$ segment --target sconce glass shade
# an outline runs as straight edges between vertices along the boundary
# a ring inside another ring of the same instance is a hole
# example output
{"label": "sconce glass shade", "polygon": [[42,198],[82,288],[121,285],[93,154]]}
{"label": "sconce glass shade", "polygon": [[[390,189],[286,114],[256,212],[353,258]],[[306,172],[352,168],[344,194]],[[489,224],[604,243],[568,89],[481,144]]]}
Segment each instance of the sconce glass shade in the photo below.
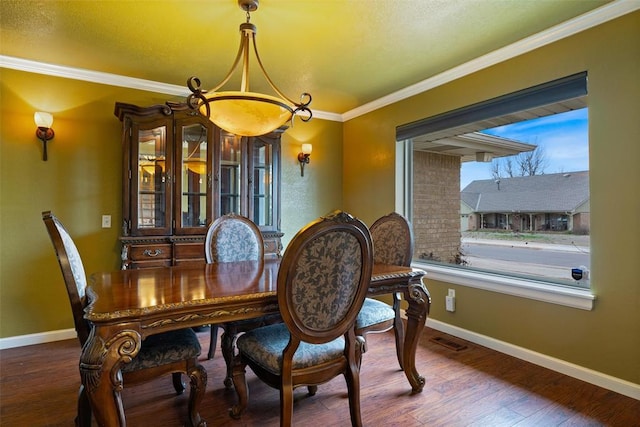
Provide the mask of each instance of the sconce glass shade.
{"label": "sconce glass shade", "polygon": [[[205,95],[209,108],[209,119],[223,129],[233,134],[243,136],[257,136],[266,134],[283,125],[293,117],[294,110],[280,99],[276,97],[260,93],[236,91],[225,91]],[[199,108],[200,113],[206,117],[207,113],[206,104],[202,103]]]}
{"label": "sconce glass shade", "polygon": [[306,155],[310,155],[312,152],[312,144],[306,143],[304,144],[302,144],[302,153]]}
{"label": "sconce glass shade", "polygon": [[34,120],[37,127],[50,128],[51,128],[53,122],[53,118],[52,114],[45,112],[35,112],[34,115]]}

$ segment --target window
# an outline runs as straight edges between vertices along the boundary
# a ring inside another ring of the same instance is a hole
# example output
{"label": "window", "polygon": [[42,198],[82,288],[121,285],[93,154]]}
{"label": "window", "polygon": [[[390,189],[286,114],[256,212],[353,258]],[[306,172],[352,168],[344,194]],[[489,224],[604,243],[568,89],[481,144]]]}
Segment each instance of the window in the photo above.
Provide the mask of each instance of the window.
{"label": "window", "polygon": [[[397,138],[404,151],[402,170],[405,197],[398,206],[406,206],[404,213],[412,220],[415,236],[414,261],[427,270],[432,278],[588,309],[592,306],[593,297],[588,290],[589,251],[588,246],[589,217],[588,194],[588,158],[579,166],[557,162],[563,153],[557,150],[563,143],[546,144],[539,129],[554,127],[554,136],[562,134],[568,123],[580,122],[586,128],[586,72],[571,76],[403,126],[397,129]],[[542,152],[547,165],[536,165],[536,157]],[[565,243],[558,247],[546,246],[555,242]],[[529,140],[519,132],[526,128]],[[561,253],[554,249],[572,249]],[[533,125],[538,133],[531,131]]]}

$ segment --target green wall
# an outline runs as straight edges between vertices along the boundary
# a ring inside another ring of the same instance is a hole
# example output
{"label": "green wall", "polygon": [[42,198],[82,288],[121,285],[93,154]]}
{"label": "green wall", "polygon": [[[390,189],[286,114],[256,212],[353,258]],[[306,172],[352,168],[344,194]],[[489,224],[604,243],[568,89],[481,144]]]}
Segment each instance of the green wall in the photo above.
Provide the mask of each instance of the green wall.
{"label": "green wall", "polygon": [[[305,123],[295,120],[294,125],[284,133],[282,149],[283,178],[282,193],[282,221],[281,228],[284,233],[283,244],[287,244],[299,229],[319,216],[336,209],[342,209],[342,123],[315,119]],[[300,165],[296,157],[301,150],[301,144],[311,142],[313,146],[310,163],[305,166],[304,177],[301,177]]]}
{"label": "green wall", "polygon": [[[307,222],[335,208],[343,208],[369,223],[394,209],[395,128],[399,125],[587,69],[589,75],[592,249],[592,287],[597,297],[594,311],[585,311],[427,280],[433,300],[431,318],[640,384],[640,280],[636,268],[639,251],[640,173],[636,159],[640,158],[640,13],[635,13],[360,117],[343,124],[316,119],[306,124],[298,122],[283,137],[282,227],[286,242]],[[164,95],[4,69],[0,69],[0,338],[73,328],[72,320],[60,272],[39,213],[49,209],[59,216],[77,241],[87,272],[119,268],[118,226],[121,216],[121,170],[120,123],[112,113],[116,100],[145,106],[171,99]],[[54,112],[56,137],[50,144],[48,163],[41,160],[41,144],[34,136],[33,111]],[[301,142],[313,143],[313,154],[302,178],[296,158]],[[444,294],[452,285],[457,291],[457,312],[444,312]],[[113,229],[100,228],[101,214],[112,214]]]}
{"label": "green wall", "polygon": [[[640,277],[637,266],[640,255],[640,221],[636,218],[640,212],[640,168],[637,163],[640,156],[640,12],[631,14],[410,98],[349,121],[344,125],[344,208],[368,222],[394,209],[394,172],[395,128],[400,125],[578,72],[588,70],[591,208],[592,289],[597,298],[593,311],[585,311],[426,279],[432,298],[431,318],[635,383],[640,385]],[[448,288],[456,288],[456,313],[444,311],[444,297]]]}
{"label": "green wall", "polygon": [[[119,225],[121,221],[121,124],[113,113],[116,100],[143,106],[184,99],[176,97],[0,68],[0,338],[4,338],[73,328],[71,313],[58,264],[41,217],[41,211],[50,210],[60,218],[76,241],[87,273],[119,268]],[[298,121],[284,134],[282,142],[282,229],[285,233],[284,244],[288,242],[297,230],[313,219],[342,205],[342,123],[315,119],[308,123]],[[49,161],[42,161],[42,143],[35,138],[34,111],[48,111],[54,114],[55,137],[48,145]],[[301,178],[297,155],[303,142],[313,143],[311,161]],[[102,214],[112,214],[112,229],[101,229]]]}

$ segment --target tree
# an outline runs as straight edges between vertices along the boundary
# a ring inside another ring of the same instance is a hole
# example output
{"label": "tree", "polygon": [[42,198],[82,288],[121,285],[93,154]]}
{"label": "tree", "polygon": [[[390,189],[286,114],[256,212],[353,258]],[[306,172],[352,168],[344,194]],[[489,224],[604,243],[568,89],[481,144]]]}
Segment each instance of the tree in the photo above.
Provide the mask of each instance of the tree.
{"label": "tree", "polygon": [[537,146],[533,151],[521,153],[515,156],[510,156],[493,160],[492,165],[492,178],[497,179],[504,177],[543,175],[548,163],[544,150],[541,146]]}

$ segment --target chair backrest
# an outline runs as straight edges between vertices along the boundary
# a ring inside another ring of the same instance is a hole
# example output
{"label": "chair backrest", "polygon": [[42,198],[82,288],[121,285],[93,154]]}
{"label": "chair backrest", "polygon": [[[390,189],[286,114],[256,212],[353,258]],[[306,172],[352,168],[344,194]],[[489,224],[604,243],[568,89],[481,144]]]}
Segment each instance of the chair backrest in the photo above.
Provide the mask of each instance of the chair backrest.
{"label": "chair backrest", "polygon": [[68,232],[56,217],[49,211],[42,212],[42,217],[49,234],[59,263],[71,306],[75,327],[81,346],[87,341],[90,331],[89,323],[84,318],[84,309],[86,305],[86,290],[87,282],[85,272],[80,255],[74,242]]}
{"label": "chair backrest", "polygon": [[373,248],[370,234],[367,228],[361,221],[342,211],[335,211],[330,214],[313,221],[296,234],[287,247],[280,265],[277,290],[280,312],[293,337],[303,341],[316,344],[330,341],[346,333],[350,328],[354,328],[355,319],[362,306],[370,282],[373,262]]}
{"label": "chair backrest", "polygon": [[374,263],[410,266],[413,257],[414,239],[411,225],[405,217],[395,212],[393,212],[376,220],[370,228],[370,232],[374,243]]}
{"label": "chair backrest", "polygon": [[206,263],[262,260],[264,257],[264,244],[262,235],[258,227],[249,219],[243,216],[232,213],[217,218],[209,227],[206,235],[205,246],[205,255]]}

